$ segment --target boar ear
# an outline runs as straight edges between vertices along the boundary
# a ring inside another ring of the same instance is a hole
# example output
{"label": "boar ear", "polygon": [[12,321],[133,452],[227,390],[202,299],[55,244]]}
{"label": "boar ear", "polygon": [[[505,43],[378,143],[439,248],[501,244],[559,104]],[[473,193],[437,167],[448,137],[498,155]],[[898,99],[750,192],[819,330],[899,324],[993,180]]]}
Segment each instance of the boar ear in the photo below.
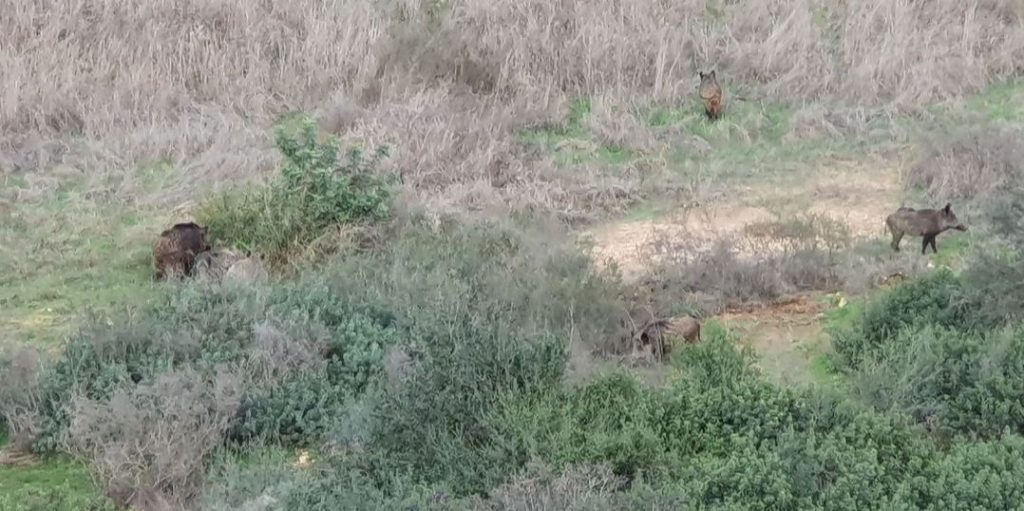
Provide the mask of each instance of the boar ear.
{"label": "boar ear", "polygon": [[699,76],[702,80],[704,78],[705,74],[703,71],[698,71]]}
{"label": "boar ear", "polygon": [[949,213],[951,212],[951,203],[947,203],[944,208],[944,212],[948,214]]}
{"label": "boar ear", "polygon": [[712,70],[709,74],[709,76],[713,79],[717,78],[716,77],[716,73],[715,70]]}

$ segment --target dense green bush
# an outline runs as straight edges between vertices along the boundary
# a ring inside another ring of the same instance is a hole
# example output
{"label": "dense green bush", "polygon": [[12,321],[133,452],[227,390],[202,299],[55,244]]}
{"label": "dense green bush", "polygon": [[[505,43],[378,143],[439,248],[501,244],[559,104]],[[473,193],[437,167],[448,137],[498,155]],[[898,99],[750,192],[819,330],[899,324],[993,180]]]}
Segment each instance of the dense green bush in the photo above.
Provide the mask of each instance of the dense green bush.
{"label": "dense green bush", "polygon": [[849,376],[854,396],[881,411],[901,413],[914,422],[925,424],[932,433],[947,441],[956,437],[994,439],[1007,430],[1024,433],[1024,407],[1018,398],[1024,388],[1024,337],[1020,327],[1006,326],[1020,317],[1019,298],[1011,280],[1020,272],[1014,258],[982,253],[976,255],[968,269],[958,276],[947,270],[939,270],[895,288],[868,304],[850,326],[834,329],[833,346]]}
{"label": "dense green bush", "polygon": [[[236,367],[250,378],[239,424],[232,431],[239,440],[261,435],[289,443],[310,442],[332,425],[328,410],[316,410],[322,403],[338,404],[344,395],[358,395],[382,370],[385,349],[396,340],[392,329],[348,309],[326,287],[306,282],[265,290],[199,285],[167,293],[155,302],[110,325],[99,318],[68,341],[64,354],[43,377],[41,408],[42,430],[35,441],[35,449],[49,452],[59,447],[60,436],[69,423],[68,401],[75,392],[94,401],[106,398],[117,389],[140,384],[168,371],[187,367],[210,373],[220,364]],[[310,375],[320,375],[317,385],[323,392],[293,392],[296,385],[311,385]]]}
{"label": "dense green bush", "polygon": [[303,445],[323,437],[334,425],[336,416],[342,413],[346,402],[352,395],[352,390],[330,380],[324,369],[292,374],[276,385],[252,389],[241,404],[238,419],[227,435],[235,442],[255,442],[259,444],[277,441],[287,445]]}
{"label": "dense green bush", "polygon": [[[396,365],[386,384],[365,404],[373,418],[362,431],[338,433],[337,444],[372,449],[372,460],[358,470],[373,474],[373,479],[387,480],[395,474],[407,474],[416,483],[443,485],[460,494],[485,490],[503,481],[526,461],[511,455],[488,427],[489,415],[509,396],[536,396],[558,386],[564,373],[569,340],[597,349],[607,337],[617,335],[623,310],[616,282],[595,271],[588,258],[567,243],[561,229],[553,225],[524,229],[514,221],[484,220],[466,225],[444,221],[437,227],[416,218],[398,226],[393,242],[378,252],[358,254],[331,265],[324,278],[332,292],[348,304],[359,304],[359,314],[396,329],[405,363]],[[347,420],[341,411],[336,418]]]}
{"label": "dense green bush", "polygon": [[1024,251],[1010,254],[1001,254],[994,251],[980,251],[973,256],[972,264],[960,275],[966,286],[959,301],[970,307],[975,321],[990,328],[1007,323],[1024,321],[1024,287],[1020,286],[1024,279]]}
{"label": "dense green bush", "polygon": [[853,328],[833,331],[833,346],[841,362],[850,368],[857,368],[866,360],[881,358],[897,334],[904,329],[912,329],[927,325],[937,325],[954,328],[967,328],[971,325],[972,311],[958,300],[964,289],[960,279],[949,270],[937,270],[928,275],[901,285],[885,293],[868,304],[859,319],[855,321]]}
{"label": "dense green bush", "polygon": [[561,225],[539,222],[533,218],[457,220],[444,219],[436,226],[428,218],[414,217],[395,226],[391,242],[378,252],[353,256],[329,266],[325,279],[334,293],[350,304],[360,304],[363,313],[399,328],[410,344],[428,344],[436,338],[449,336],[450,325],[468,324],[473,328],[501,328],[528,338],[547,333],[594,348],[620,333],[624,316],[622,288],[615,275],[594,269],[591,259],[574,245],[566,229]]}
{"label": "dense green bush", "polygon": [[400,227],[394,243],[378,254],[352,258],[332,268],[329,278],[333,289],[372,310],[392,310],[394,324],[407,340],[404,347],[410,363],[379,401],[374,412],[378,420],[368,442],[385,459],[379,462],[393,473],[414,472],[420,481],[446,485],[457,492],[482,491],[498,483],[525,461],[509,455],[502,444],[485,426],[488,415],[507,395],[534,396],[558,385],[564,373],[569,341],[597,350],[618,333],[623,309],[616,281],[594,270],[590,260],[567,241],[561,226],[537,225],[525,229],[513,221],[487,219],[465,224],[444,222],[435,228],[417,218]]}
{"label": "dense green bush", "polygon": [[340,161],[338,141],[332,137],[323,142],[319,141],[315,122],[303,114],[282,123],[276,129],[276,144],[283,157],[280,175],[268,184],[245,190],[222,193],[205,201],[198,216],[213,238],[242,249],[253,250],[265,255],[274,263],[284,262],[291,251],[311,243],[336,225],[385,218],[389,213],[392,178],[378,174],[377,166],[386,153],[386,148],[379,148],[372,157],[366,158],[360,148],[349,151],[344,162]]}
{"label": "dense green bush", "polygon": [[[337,457],[328,456],[318,470],[292,482],[287,490],[275,484],[281,508],[298,510],[399,508],[438,509],[515,509],[546,502],[560,509],[682,508],[721,509],[1008,509],[1021,490],[1021,438],[1009,436],[986,443],[967,443],[945,453],[905,424],[839,398],[810,391],[793,392],[772,387],[747,365],[741,372],[725,369],[733,377],[699,381],[685,375],[670,388],[651,388],[620,372],[605,376],[575,390],[555,384],[525,392],[505,392],[496,400],[467,402],[468,410],[448,411],[431,416],[429,425],[415,429],[423,445],[396,443],[415,452],[407,456],[376,443]],[[699,374],[715,364],[733,368],[746,358],[723,339],[712,339],[705,345],[684,348],[674,361],[684,374]],[[442,422],[442,418],[471,416],[481,417],[479,421]],[[458,439],[442,428],[457,429],[467,437]],[[480,394],[501,392],[493,386]],[[426,411],[406,409],[426,417]],[[395,433],[389,426],[377,431]]]}
{"label": "dense green bush", "polygon": [[[518,457],[525,459],[540,458],[561,466],[579,463],[609,463],[617,475],[667,483],[683,477],[698,477],[692,473],[694,461],[705,460],[711,465],[735,458],[739,452],[757,453],[778,450],[780,443],[816,439],[842,441],[844,450],[871,450],[873,456],[886,464],[881,473],[901,473],[916,447],[911,433],[882,418],[825,396],[803,395],[770,386],[748,367],[729,382],[720,380],[709,383],[684,377],[667,389],[649,388],[622,374],[606,377],[571,393],[550,393],[545,400],[511,400],[495,416],[490,425],[503,433],[499,437],[520,450]],[[679,360],[684,370],[717,359],[727,368],[743,357],[723,340],[708,339],[704,345],[685,348]]]}
{"label": "dense green bush", "polygon": [[1024,498],[1024,438],[1017,436],[1008,436],[1001,439],[988,442],[958,444],[951,447],[949,452],[921,471],[919,476],[911,479],[901,492],[906,500],[915,504],[917,509],[952,510],[985,509],[990,510],[1021,509]]}
{"label": "dense green bush", "polygon": [[969,333],[929,326],[918,330],[905,330],[892,339],[893,347],[886,355],[867,363],[854,375],[852,388],[855,394],[879,409],[903,412],[918,422],[927,423],[934,432],[945,437],[963,435],[968,437],[997,438],[1007,429],[1014,432],[1024,432],[1024,405],[1020,400],[1024,387],[1024,330],[1018,328],[986,333]]}
{"label": "dense green bush", "polygon": [[483,491],[501,481],[521,462],[502,453],[500,442],[484,426],[487,415],[497,404],[500,397],[508,393],[524,396],[535,395],[558,384],[564,370],[566,352],[563,340],[547,335],[525,336],[507,322],[494,317],[484,319],[469,316],[462,322],[450,325],[449,335],[424,339],[424,349],[417,354],[417,363],[399,386],[383,396],[377,409],[378,425],[371,437],[370,445],[384,456],[383,463],[398,471],[412,471],[419,474],[424,482],[447,484],[459,491]]}

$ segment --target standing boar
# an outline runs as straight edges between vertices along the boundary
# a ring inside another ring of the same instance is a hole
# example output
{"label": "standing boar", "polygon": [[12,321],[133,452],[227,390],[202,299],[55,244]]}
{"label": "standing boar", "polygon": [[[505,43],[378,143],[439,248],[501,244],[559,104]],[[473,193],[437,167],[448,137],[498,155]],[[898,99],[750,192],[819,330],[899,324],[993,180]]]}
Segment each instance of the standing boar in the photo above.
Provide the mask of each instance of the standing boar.
{"label": "standing boar", "polygon": [[723,95],[722,90],[716,78],[716,72],[713,70],[707,73],[699,72],[700,79],[699,94],[704,105],[706,113],[710,120],[715,120],[719,118],[722,110],[722,99]]}
{"label": "standing boar", "polygon": [[950,229],[955,229],[961,231],[967,231],[967,227],[961,223],[951,209],[951,204],[947,203],[941,210],[929,209],[916,210],[912,208],[901,207],[886,218],[886,225],[892,236],[891,246],[894,251],[899,251],[899,243],[904,235],[922,236],[922,254],[925,254],[928,246],[932,247],[933,253],[937,252],[935,239],[941,233]]}

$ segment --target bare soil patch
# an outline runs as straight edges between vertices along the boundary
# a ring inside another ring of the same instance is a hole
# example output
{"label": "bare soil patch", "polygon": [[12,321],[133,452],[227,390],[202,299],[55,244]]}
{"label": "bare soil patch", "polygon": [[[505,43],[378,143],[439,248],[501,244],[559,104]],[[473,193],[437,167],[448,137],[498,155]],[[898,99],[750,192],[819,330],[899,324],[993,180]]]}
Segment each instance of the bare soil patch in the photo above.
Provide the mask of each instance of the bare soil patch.
{"label": "bare soil patch", "polygon": [[595,257],[599,265],[615,262],[628,282],[642,275],[653,244],[658,238],[670,242],[686,238],[686,245],[702,250],[721,237],[740,234],[745,227],[782,216],[804,212],[823,214],[846,224],[852,236],[860,238],[884,237],[884,217],[900,205],[899,171],[894,168],[871,168],[860,165],[839,164],[819,171],[805,179],[793,179],[779,184],[751,186],[736,192],[730,197],[710,204],[676,210],[656,219],[620,222],[600,226],[585,233],[593,239]]}
{"label": "bare soil patch", "polygon": [[738,333],[742,344],[750,346],[759,354],[758,364],[765,373],[785,385],[792,385],[812,383],[813,379],[810,367],[815,349],[820,349],[822,343],[827,342],[827,338],[822,329],[820,321],[825,305],[809,296],[800,296],[778,303],[762,307],[754,307],[723,313],[715,318]]}

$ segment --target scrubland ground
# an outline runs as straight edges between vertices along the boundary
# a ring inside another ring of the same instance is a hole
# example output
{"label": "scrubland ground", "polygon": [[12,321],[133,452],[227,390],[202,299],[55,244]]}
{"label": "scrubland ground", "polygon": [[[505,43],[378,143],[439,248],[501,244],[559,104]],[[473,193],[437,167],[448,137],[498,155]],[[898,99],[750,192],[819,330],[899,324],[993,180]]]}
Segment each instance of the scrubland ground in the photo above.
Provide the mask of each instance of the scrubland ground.
{"label": "scrubland ground", "polygon": [[[302,2],[0,2],[0,316],[1,505],[5,509],[177,509],[685,509],[1013,508],[1024,490],[1024,429],[1020,271],[1024,166],[1024,3],[937,1],[554,2],[550,1]],[[171,224],[195,218],[210,228],[216,245],[259,252],[272,270],[270,283],[153,283],[150,251],[156,235]],[[901,253],[891,252],[883,218],[901,205],[939,208],[948,201],[971,230],[940,235],[937,254],[920,255],[920,238],[904,238]],[[703,342],[658,357],[639,355],[631,335],[650,318],[700,317]],[[716,123],[707,120],[697,97],[697,71],[715,68],[725,90],[725,113]]]}

